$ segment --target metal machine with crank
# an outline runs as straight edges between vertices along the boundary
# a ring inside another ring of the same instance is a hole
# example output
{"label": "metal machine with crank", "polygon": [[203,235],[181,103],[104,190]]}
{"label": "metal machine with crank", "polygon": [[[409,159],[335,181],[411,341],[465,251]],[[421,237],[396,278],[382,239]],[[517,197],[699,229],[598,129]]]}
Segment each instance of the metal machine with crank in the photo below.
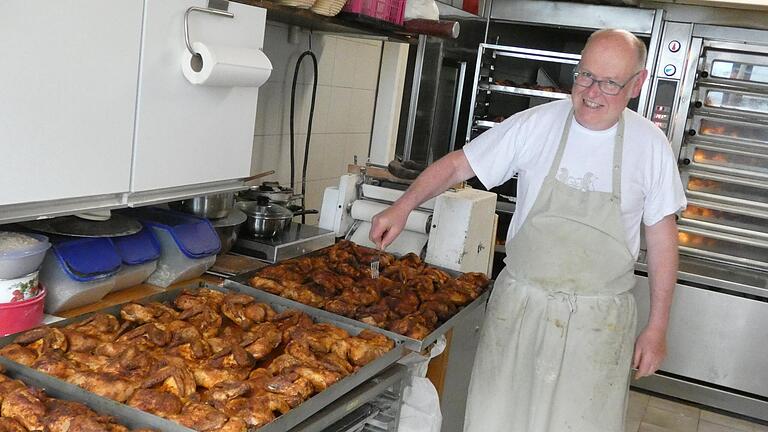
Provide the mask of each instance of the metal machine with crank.
{"label": "metal machine with crank", "polygon": [[[404,230],[386,250],[397,255],[414,252],[423,256],[427,263],[466,273],[470,271],[488,273],[494,248],[496,194],[465,187],[449,190],[426,202],[410,214]],[[393,184],[365,173],[341,175],[339,186],[327,188],[324,194],[319,223],[320,227],[335,232],[335,236],[347,238],[358,244],[370,247],[377,247],[368,238],[372,218],[393,203],[404,193]]]}

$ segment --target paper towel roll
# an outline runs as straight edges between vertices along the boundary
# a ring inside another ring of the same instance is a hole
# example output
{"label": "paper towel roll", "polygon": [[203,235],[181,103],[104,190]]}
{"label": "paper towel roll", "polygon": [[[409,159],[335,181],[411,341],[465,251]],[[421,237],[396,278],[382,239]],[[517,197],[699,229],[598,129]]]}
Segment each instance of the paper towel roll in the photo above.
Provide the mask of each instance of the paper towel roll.
{"label": "paper towel roll", "polygon": [[201,57],[194,58],[190,52],[185,49],[182,61],[183,74],[191,84],[211,86],[247,87],[260,87],[269,77],[272,70],[271,62],[261,50],[217,45],[209,45],[199,42],[194,42],[191,47]]}
{"label": "paper towel roll", "polygon": [[[375,215],[389,207],[388,205],[371,201],[361,200],[357,200],[353,203],[350,214],[355,219],[370,222]],[[430,213],[413,210],[409,215],[404,230],[412,231],[424,234],[428,232],[431,215]]]}

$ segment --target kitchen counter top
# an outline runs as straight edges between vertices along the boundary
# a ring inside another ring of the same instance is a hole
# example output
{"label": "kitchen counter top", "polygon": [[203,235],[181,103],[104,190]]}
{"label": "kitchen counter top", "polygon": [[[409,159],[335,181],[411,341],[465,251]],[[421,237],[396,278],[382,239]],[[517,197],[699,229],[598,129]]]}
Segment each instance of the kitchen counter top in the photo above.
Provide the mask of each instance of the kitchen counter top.
{"label": "kitchen counter top", "polygon": [[[203,283],[207,283],[215,285],[222,285],[224,280],[221,276],[206,273],[199,277],[178,283],[165,288],[147,284],[141,284],[108,294],[102,300],[87,305],[62,312],[58,312],[56,316],[68,318],[92,312],[112,306],[122,304],[140,299],[155,294],[175,289],[196,287]],[[209,271],[222,274],[238,274],[268,265],[254,258],[240,255],[226,254],[218,256],[214,265]]]}
{"label": "kitchen counter top", "polygon": [[140,299],[148,296],[166,291],[188,287],[196,287],[202,282],[218,285],[222,284],[224,279],[220,277],[205,274],[200,277],[178,283],[165,288],[147,284],[142,284],[131,287],[115,292],[109,294],[99,301],[80,307],[57,313],[56,315],[65,318],[69,318],[100,310],[112,306],[126,303]]}

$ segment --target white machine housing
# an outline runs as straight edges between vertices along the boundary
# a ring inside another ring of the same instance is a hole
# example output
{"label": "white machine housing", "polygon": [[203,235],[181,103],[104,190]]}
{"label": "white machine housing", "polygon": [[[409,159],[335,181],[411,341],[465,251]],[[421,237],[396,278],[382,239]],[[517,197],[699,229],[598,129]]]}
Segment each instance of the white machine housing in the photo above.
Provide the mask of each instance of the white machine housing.
{"label": "white machine housing", "polygon": [[[463,272],[479,272],[490,274],[495,243],[496,219],[495,210],[497,194],[469,188],[447,191],[427,201],[410,215],[406,228],[391,245],[386,248],[388,252],[401,255],[411,252],[420,254],[426,245],[425,261],[437,266]],[[370,209],[383,209],[398,199],[404,192],[400,190],[365,183],[362,174],[346,174],[341,177],[339,186],[326,188],[320,214],[319,227],[337,232],[337,237],[344,237],[364,246],[376,247],[368,238],[371,218],[376,214]],[[421,229],[421,222],[427,220],[426,224]]]}

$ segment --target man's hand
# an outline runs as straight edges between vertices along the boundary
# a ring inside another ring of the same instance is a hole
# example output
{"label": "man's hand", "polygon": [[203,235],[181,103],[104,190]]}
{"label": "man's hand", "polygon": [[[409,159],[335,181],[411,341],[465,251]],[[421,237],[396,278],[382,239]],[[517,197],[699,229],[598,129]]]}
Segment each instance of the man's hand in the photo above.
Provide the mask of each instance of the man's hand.
{"label": "man's hand", "polygon": [[666,335],[677,276],[678,256],[677,233],[675,215],[668,215],[654,225],[645,225],[645,232],[649,277],[650,299],[650,312],[647,326],[636,339],[633,365],[637,370],[635,379],[653,374],[660,366],[666,356]]}
{"label": "man's hand", "polygon": [[370,239],[381,251],[393,242],[402,231],[406,223],[410,211],[403,209],[396,204],[374,216],[372,220],[372,225],[369,234]]}
{"label": "man's hand", "polygon": [[476,176],[462,150],[455,150],[427,167],[425,171],[415,180],[404,194],[389,208],[376,215],[372,220],[372,225],[369,235],[370,240],[379,248],[383,249],[394,241],[404,228],[407,218],[411,211],[427,200],[438,195],[448,189],[450,186]]}
{"label": "man's hand", "polygon": [[638,337],[636,341],[632,366],[636,369],[635,378],[636,379],[652,375],[661,365],[667,354],[666,341],[666,329],[662,330],[648,327],[646,327]]}

